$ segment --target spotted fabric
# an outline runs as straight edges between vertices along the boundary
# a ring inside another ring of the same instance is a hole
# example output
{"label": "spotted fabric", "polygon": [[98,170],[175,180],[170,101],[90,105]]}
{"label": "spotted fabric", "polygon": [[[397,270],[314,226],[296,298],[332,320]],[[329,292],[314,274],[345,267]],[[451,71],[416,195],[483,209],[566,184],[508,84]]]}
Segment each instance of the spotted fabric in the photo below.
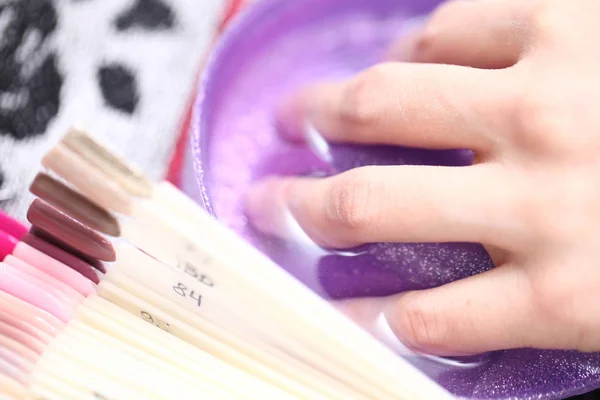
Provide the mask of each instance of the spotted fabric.
{"label": "spotted fabric", "polygon": [[0,207],[23,220],[31,196],[27,193],[28,185],[39,169],[41,157],[71,125],[77,124],[91,131],[103,141],[139,165],[154,179],[164,176],[203,60],[219,23],[219,18],[227,0],[0,0]]}

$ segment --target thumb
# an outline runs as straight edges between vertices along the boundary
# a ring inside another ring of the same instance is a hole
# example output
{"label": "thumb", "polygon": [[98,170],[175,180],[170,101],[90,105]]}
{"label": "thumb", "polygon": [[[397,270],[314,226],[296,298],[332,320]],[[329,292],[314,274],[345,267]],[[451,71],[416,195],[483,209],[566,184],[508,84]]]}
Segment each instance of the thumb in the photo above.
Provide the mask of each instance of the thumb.
{"label": "thumb", "polygon": [[[361,325],[367,321],[371,325],[365,328],[387,344],[396,341],[395,348],[407,348],[418,353],[441,356],[463,356],[498,350],[540,345],[540,338],[548,337],[549,331],[543,324],[537,323],[527,277],[520,269],[509,266],[504,266],[479,275],[455,282],[433,289],[410,292],[382,299],[364,299],[347,301],[337,305],[340,310]],[[385,317],[385,327],[374,316],[379,314]]]}

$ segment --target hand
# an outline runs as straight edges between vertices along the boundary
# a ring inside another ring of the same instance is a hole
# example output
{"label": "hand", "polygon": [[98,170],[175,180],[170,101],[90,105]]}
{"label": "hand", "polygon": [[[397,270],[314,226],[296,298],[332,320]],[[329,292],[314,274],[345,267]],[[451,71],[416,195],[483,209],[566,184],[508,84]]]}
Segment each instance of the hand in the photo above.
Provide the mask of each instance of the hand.
{"label": "hand", "polygon": [[260,228],[268,230],[264,212],[282,200],[308,235],[323,246],[340,248],[375,242],[478,242],[493,250],[497,269],[434,289],[400,294],[391,298],[358,300],[345,304],[357,310],[375,308],[383,310],[394,333],[411,349],[431,354],[456,355],[523,347],[600,350],[600,22],[600,3],[596,0],[482,0],[448,2],[435,12],[424,28],[392,51],[413,63],[391,62],[373,67],[350,80],[313,86],[291,100],[286,109],[291,124],[306,119],[330,141],[409,146],[440,149],[469,148],[476,153],[476,163],[467,167],[392,166],[358,168],[331,178],[270,180],[256,186],[248,196],[248,212]]}

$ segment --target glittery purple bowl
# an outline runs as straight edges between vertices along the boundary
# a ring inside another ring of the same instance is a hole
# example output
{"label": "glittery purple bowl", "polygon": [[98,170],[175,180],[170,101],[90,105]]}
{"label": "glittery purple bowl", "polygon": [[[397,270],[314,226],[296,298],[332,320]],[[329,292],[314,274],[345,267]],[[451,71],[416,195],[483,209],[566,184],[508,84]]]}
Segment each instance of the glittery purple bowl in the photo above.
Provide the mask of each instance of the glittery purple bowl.
{"label": "glittery purple bowl", "polygon": [[[268,175],[304,175],[322,172],[322,164],[307,147],[287,143],[278,137],[273,113],[275,105],[288,94],[312,82],[349,76],[380,61],[390,44],[436,7],[438,0],[263,0],[244,12],[222,38],[213,54],[200,85],[192,126],[191,145],[187,153],[182,178],[183,189],[216,217],[324,297],[333,299],[387,295],[409,290],[431,288],[490,269],[493,265],[486,251],[478,244],[374,244],[353,250],[352,258],[333,253],[316,257],[298,244],[267,237],[253,230],[244,216],[242,198],[252,183]],[[478,367],[438,365],[427,360],[418,360],[414,363],[459,397],[482,399],[561,399],[600,387],[600,354],[522,349],[482,355],[475,359],[481,362]],[[364,165],[400,165],[407,164],[461,166],[471,164],[471,154],[467,150],[433,151],[392,147],[365,147],[338,145],[330,147],[334,162],[328,167],[338,172]]]}

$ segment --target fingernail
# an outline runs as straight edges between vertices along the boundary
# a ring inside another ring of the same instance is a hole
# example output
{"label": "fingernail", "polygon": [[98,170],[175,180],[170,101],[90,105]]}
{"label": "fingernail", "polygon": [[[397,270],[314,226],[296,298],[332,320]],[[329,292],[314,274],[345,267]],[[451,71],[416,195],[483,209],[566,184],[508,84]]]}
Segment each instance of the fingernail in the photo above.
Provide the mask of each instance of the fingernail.
{"label": "fingernail", "polygon": [[403,61],[408,62],[415,61],[418,47],[418,43],[422,35],[427,19],[428,18],[420,16],[410,20],[405,24],[401,35],[401,39],[395,43],[395,44],[386,55],[385,60],[388,61]]}
{"label": "fingernail", "polygon": [[283,138],[290,141],[304,141],[306,136],[305,131],[305,127],[303,123],[304,119],[301,105],[301,101],[298,96],[285,98],[276,108],[275,113],[275,123],[278,134]]}
{"label": "fingernail", "polygon": [[407,62],[414,61],[417,49],[417,45],[419,38],[418,32],[411,32],[402,39],[397,43],[389,50],[384,58],[385,61],[390,61]]}
{"label": "fingernail", "polygon": [[393,331],[386,315],[385,312],[381,312],[378,316],[375,322],[375,332],[377,337],[380,341],[391,349],[395,352],[400,355],[407,356],[414,356],[418,354],[407,347],[397,335]]}
{"label": "fingernail", "polygon": [[306,143],[314,154],[322,161],[328,164],[332,163],[332,157],[329,149],[329,145],[322,134],[306,116],[302,106],[300,96],[283,101],[276,110],[276,126],[279,135],[285,139],[291,141]]}
{"label": "fingernail", "polygon": [[434,355],[418,350],[419,349],[413,350],[404,344],[402,340],[392,329],[385,311],[380,313],[375,323],[376,327],[375,330],[377,333],[376,337],[385,345],[398,354],[402,356],[408,356],[419,357],[427,359],[442,365],[460,368],[472,368],[480,366],[487,362],[484,360],[472,362],[464,362]]}
{"label": "fingernail", "polygon": [[270,178],[253,186],[245,197],[245,208],[247,216],[252,225],[263,233],[280,237],[285,236],[288,225],[287,221],[291,216],[288,208],[285,202],[284,192],[286,184],[284,180],[274,178]]}
{"label": "fingernail", "polygon": [[270,217],[268,210],[273,208],[274,196],[273,189],[275,189],[275,184],[272,180],[267,180],[254,185],[247,194],[245,200],[245,207],[246,213],[252,224],[261,230],[271,230],[269,226],[271,225]]}
{"label": "fingernail", "polygon": [[334,161],[330,152],[330,148],[328,143],[319,131],[315,128],[313,124],[307,121],[304,125],[305,137],[306,135],[306,141],[313,152],[320,160],[328,164],[330,164]]}
{"label": "fingernail", "polygon": [[386,312],[394,302],[394,298],[390,297],[368,297],[366,298],[350,299],[332,302],[336,309],[353,321],[353,322],[367,331],[380,342],[398,354],[404,356],[411,356],[416,354],[402,342],[393,331],[387,317]]}

